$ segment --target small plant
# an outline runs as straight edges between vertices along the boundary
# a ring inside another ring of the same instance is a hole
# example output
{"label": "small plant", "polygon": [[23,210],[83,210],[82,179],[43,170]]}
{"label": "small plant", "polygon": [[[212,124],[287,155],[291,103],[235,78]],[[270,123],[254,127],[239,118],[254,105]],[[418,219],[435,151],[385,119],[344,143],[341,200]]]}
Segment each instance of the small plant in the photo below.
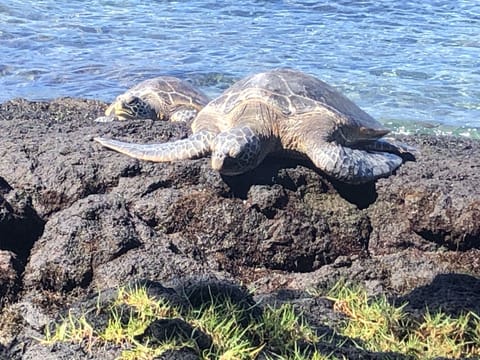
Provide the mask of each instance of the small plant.
{"label": "small plant", "polygon": [[338,283],[329,293],[328,298],[334,301],[334,309],[347,317],[339,331],[342,335],[361,340],[358,346],[364,349],[376,352],[391,351],[407,355],[414,356],[418,359],[432,359],[437,357],[460,358],[467,356],[480,356],[479,327],[479,316],[471,312],[455,317],[439,312],[433,314],[426,309],[422,323],[409,318],[404,311],[406,304],[397,307],[390,304],[385,296],[369,299],[365,290],[357,286],[347,286],[343,283]]}
{"label": "small plant", "polygon": [[111,310],[107,325],[103,331],[98,334],[99,338],[104,341],[113,343],[117,345],[122,345],[131,342],[135,337],[143,333],[149,323],[145,316],[138,317],[131,314],[128,315],[127,323],[122,322],[122,314],[117,308],[113,307]]}
{"label": "small plant", "polygon": [[[333,301],[333,309],[346,317],[334,330],[331,340],[316,332],[292,304],[284,304],[278,307],[265,307],[260,315],[253,316],[251,312],[235,304],[228,298],[212,298],[200,307],[176,308],[164,300],[158,300],[148,295],[147,289],[140,287],[119,289],[117,297],[106,309],[108,317],[104,329],[96,329],[89,323],[87,314],[76,316],[71,312],[54,327],[47,327],[44,342],[48,344],[60,342],[82,343],[91,351],[93,345],[113,344],[121,348],[120,359],[126,360],[141,359],[148,360],[156,358],[166,351],[188,348],[197,353],[200,359],[240,360],[255,359],[261,354],[268,360],[341,360],[330,354],[323,354],[318,351],[319,343],[333,342],[333,337],[341,335],[355,342],[358,348],[373,352],[393,352],[417,359],[480,357],[480,317],[476,314],[469,312],[456,317],[440,312],[433,313],[426,310],[422,320],[415,320],[409,317],[405,310],[405,305],[393,306],[384,295],[370,299],[362,287],[339,283],[329,291],[326,297]],[[164,339],[145,337],[146,330],[153,322],[175,319],[188,327],[187,334]],[[209,338],[207,345],[198,346],[199,332]],[[98,303],[96,311],[106,311]]]}
{"label": "small plant", "polygon": [[136,309],[138,315],[145,317],[145,319],[155,318],[174,317],[178,316],[179,313],[177,309],[162,299],[158,300],[148,295],[147,289],[144,287],[135,285],[133,289],[120,288],[118,294],[116,304],[120,305],[124,304]]}
{"label": "small plant", "polygon": [[253,343],[249,335],[254,330],[255,326],[254,321],[248,321],[246,325],[241,325],[247,320],[253,319],[246,319],[245,311],[234,305],[228,299],[221,303],[214,301],[205,307],[197,309],[192,309],[190,313],[186,317],[189,322],[211,336],[214,346],[202,353],[203,358],[208,359],[216,358],[225,360],[230,359],[255,359],[260,351],[262,347]]}
{"label": "small plant", "polygon": [[[175,316],[179,311],[174,307],[161,300],[156,300],[148,295],[146,288],[142,287],[120,288],[114,301],[109,306],[108,319],[104,330],[96,329],[88,322],[85,313],[78,317],[69,312],[67,317],[57,324],[53,332],[50,327],[46,328],[44,343],[51,344],[58,342],[85,343],[89,351],[94,343],[109,343],[118,345],[125,349],[122,353],[120,359],[151,359],[170,349],[178,349],[184,346],[191,346],[191,343],[179,344],[173,340],[171,342],[154,347],[147,346],[138,342],[135,338],[142,334],[151,322],[160,317]],[[97,302],[97,311],[102,310]]]}
{"label": "small plant", "polygon": [[261,330],[262,340],[269,344],[269,348],[273,351],[281,354],[286,349],[295,349],[300,341],[313,345],[320,340],[312,328],[306,322],[303,316],[296,314],[294,307],[287,303],[278,308],[267,307],[264,312],[263,317],[263,326]]}
{"label": "small plant", "polygon": [[[255,318],[246,310],[226,299],[221,300],[212,298],[207,304],[198,308],[191,308],[181,311],[162,300],[158,300],[149,296],[145,288],[140,287],[131,289],[119,289],[117,297],[109,307],[108,319],[105,329],[93,329],[84,316],[76,317],[71,314],[57,325],[54,332],[47,329],[44,341],[49,344],[57,342],[87,343],[89,348],[94,344],[108,343],[117,345],[122,348],[120,359],[153,359],[168,350],[176,350],[187,347],[197,352],[201,359],[240,360],[256,359],[261,352],[268,353],[272,359],[319,360],[331,359],[312,351],[300,350],[299,343],[314,344],[318,339],[314,331],[294,310],[293,306],[286,304],[278,308],[267,307],[262,316]],[[181,340],[175,338],[153,343],[148,341],[140,343],[137,339],[153,321],[162,318],[179,318],[211,337],[212,345],[206,349],[199,349],[194,339],[195,334],[191,334],[192,338]]]}
{"label": "small plant", "polygon": [[398,338],[403,333],[408,321],[403,311],[405,304],[399,307],[395,307],[389,303],[385,296],[381,296],[373,300],[369,299],[365,290],[358,286],[346,286],[339,281],[329,292],[329,298],[334,301],[334,310],[344,314],[348,319],[344,324],[342,331],[342,335],[355,339],[357,338],[363,340],[365,349],[375,351],[397,351]]}
{"label": "small plant", "polygon": [[432,358],[442,356],[452,358],[460,358],[466,355],[471,356],[480,355],[480,342],[475,337],[475,333],[478,329],[478,316],[470,312],[461,315],[455,318],[451,316],[441,312],[434,313],[426,312],[423,321],[411,334],[410,342],[418,353],[422,350],[427,358]]}
{"label": "small plant", "polygon": [[90,343],[91,343],[94,337],[94,328],[89,324],[84,315],[77,317],[73,315],[71,311],[69,311],[67,316],[61,321],[60,325],[56,326],[54,331],[52,332],[51,328],[47,326],[45,331],[46,331],[44,342],[48,344],[52,344],[58,342],[63,342],[67,341],[72,342],[79,343],[85,340]]}

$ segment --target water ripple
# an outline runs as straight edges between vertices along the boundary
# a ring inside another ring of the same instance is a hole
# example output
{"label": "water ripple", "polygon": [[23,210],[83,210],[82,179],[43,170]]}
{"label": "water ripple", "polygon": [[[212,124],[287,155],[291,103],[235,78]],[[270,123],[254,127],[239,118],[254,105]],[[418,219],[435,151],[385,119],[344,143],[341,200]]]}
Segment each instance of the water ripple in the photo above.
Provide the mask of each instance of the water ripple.
{"label": "water ripple", "polygon": [[474,0],[449,1],[445,0],[405,1],[342,0],[334,2],[321,2],[310,0],[259,1],[251,0],[225,3],[221,6],[214,0],[176,1],[92,0],[77,2],[45,0],[30,3],[7,0],[0,3],[0,68],[1,102],[14,97],[45,100],[58,96],[74,96],[94,98],[110,101],[119,93],[138,81],[161,74],[170,74],[189,79],[213,97],[243,75],[274,67],[289,66],[311,73],[338,87],[363,108],[382,121],[425,124],[436,123],[461,129],[480,129],[480,3]]}

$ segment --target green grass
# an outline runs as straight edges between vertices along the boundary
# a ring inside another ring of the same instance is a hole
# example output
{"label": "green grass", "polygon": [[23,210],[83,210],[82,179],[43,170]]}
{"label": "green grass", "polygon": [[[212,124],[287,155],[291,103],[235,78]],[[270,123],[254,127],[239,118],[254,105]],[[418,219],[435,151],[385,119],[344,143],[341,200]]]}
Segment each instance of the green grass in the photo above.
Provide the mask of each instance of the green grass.
{"label": "green grass", "polygon": [[[253,316],[251,312],[234,304],[228,299],[214,299],[197,308],[180,309],[163,301],[156,300],[149,296],[145,288],[138,287],[130,289],[120,289],[114,302],[108,307],[108,320],[105,329],[94,329],[85,316],[73,316],[71,312],[55,326],[47,328],[43,342],[48,345],[59,342],[82,343],[90,350],[94,345],[114,344],[122,349],[119,359],[129,360],[138,359],[153,359],[166,351],[188,348],[198,354],[201,359],[214,359],[229,360],[256,359],[260,353],[270,360],[330,360],[339,359],[331,354],[321,354],[317,349],[318,343],[332,344],[332,335],[319,334],[290,303],[277,307],[265,307],[260,316]],[[344,315],[344,320],[333,329],[337,335],[352,339],[358,348],[374,352],[394,352],[418,359],[432,359],[436,357],[460,358],[480,356],[480,317],[470,311],[456,318],[443,313],[433,313],[426,311],[422,321],[412,319],[405,311],[405,306],[392,306],[384,295],[370,300],[363,288],[339,283],[324,296],[332,301],[334,310]],[[209,335],[212,341],[211,347],[200,349],[192,333],[190,338],[174,337],[159,342],[154,339],[140,342],[138,338],[155,319],[180,318],[197,330]],[[129,309],[127,315],[120,312]]]}
{"label": "green grass", "polygon": [[360,347],[375,352],[390,351],[412,356],[418,359],[432,359],[438,357],[456,358],[475,357],[480,356],[480,317],[472,312],[467,312],[456,317],[440,312],[433,313],[425,309],[425,313],[420,321],[410,317],[405,313],[404,309],[407,304],[396,306],[391,305],[385,296],[369,299],[365,290],[358,286],[347,286],[339,283],[331,289],[328,296],[334,303],[334,309],[345,315],[346,319],[338,330],[339,334],[355,339],[361,340]]}
{"label": "green grass", "polygon": [[[89,350],[93,344],[115,344],[123,349],[119,359],[152,359],[166,351],[187,347],[193,349],[203,359],[241,360],[255,359],[261,351],[271,354],[271,359],[326,359],[319,354],[308,357],[306,351],[303,355],[299,349],[295,348],[297,340],[309,341],[313,343],[317,339],[312,329],[295,312],[292,306],[286,305],[279,308],[267,308],[260,319],[256,319],[243,309],[227,300],[220,302],[214,299],[204,306],[183,311],[166,303],[149,297],[145,288],[136,288],[132,289],[120,289],[114,302],[110,307],[107,325],[104,330],[96,330],[88,322],[85,316],[75,317],[69,313],[52,331],[49,326],[42,341],[47,344],[64,342],[88,344]],[[173,338],[160,344],[141,343],[135,338],[142,334],[151,322],[162,318],[181,318],[197,329],[209,335],[212,340],[212,346],[207,349],[199,349],[194,338],[181,340]],[[118,309],[124,309],[123,305],[127,305],[131,308],[126,321]],[[274,344],[270,350],[268,343]]]}

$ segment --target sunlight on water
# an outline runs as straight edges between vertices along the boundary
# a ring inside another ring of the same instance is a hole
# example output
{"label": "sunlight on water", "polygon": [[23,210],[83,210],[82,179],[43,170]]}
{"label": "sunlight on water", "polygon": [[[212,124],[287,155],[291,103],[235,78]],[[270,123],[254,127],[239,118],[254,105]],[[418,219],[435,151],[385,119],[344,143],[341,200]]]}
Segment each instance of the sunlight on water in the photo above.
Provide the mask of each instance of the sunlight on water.
{"label": "sunlight on water", "polygon": [[435,0],[419,1],[354,1],[322,2],[306,0],[276,1],[253,0],[232,2],[222,5],[214,1],[116,1],[99,0],[79,2],[45,0],[32,2],[0,1],[0,68],[1,102],[18,96],[33,100],[67,96],[94,98],[108,101],[138,81],[163,74],[175,75],[188,79],[212,96],[217,95],[236,80],[248,74],[270,68],[288,66],[310,73],[334,85],[369,113],[400,132],[450,133],[478,138],[480,123],[480,2]]}
{"label": "sunlight on water", "polygon": [[389,120],[379,119],[395,134],[410,135],[423,134],[434,135],[438,136],[443,135],[464,136],[473,139],[480,139],[480,128],[465,126],[459,126],[447,125],[439,123],[416,122],[393,120],[387,121]]}

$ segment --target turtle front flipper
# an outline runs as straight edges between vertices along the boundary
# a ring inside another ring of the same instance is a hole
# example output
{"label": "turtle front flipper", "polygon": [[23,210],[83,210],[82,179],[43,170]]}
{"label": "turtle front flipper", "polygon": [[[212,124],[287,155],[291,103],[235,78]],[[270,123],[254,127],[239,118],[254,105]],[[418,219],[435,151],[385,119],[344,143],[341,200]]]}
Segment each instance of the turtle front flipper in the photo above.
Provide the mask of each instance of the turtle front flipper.
{"label": "turtle front flipper", "polygon": [[307,150],[306,153],[315,165],[317,167],[328,175],[347,183],[358,184],[373,181],[379,178],[388,176],[404,162],[401,157],[391,153],[385,152],[376,152],[350,148],[333,143],[321,142],[320,144]]}
{"label": "turtle front flipper", "polygon": [[141,144],[129,143],[116,140],[99,137],[93,139],[105,147],[138,159],[155,162],[164,162],[187,159],[199,158],[208,155],[211,151],[211,143],[216,134],[209,132],[199,132],[186,139],[171,142],[155,144]]}
{"label": "turtle front flipper", "polygon": [[385,152],[391,153],[400,156],[403,160],[410,161],[415,161],[416,157],[419,153],[418,149],[413,147],[396,141],[392,139],[379,139],[373,141],[363,142],[359,142],[354,148],[372,151]]}

